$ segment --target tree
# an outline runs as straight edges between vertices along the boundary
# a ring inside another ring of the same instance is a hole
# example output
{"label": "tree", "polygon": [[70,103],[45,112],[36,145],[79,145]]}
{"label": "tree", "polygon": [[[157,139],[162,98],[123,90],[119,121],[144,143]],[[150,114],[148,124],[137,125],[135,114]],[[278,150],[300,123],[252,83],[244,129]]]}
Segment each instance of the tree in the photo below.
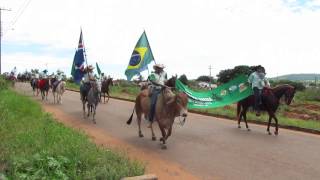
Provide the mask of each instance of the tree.
{"label": "tree", "polygon": [[258,66],[254,66],[240,65],[241,66],[236,66],[232,69],[228,69],[220,71],[218,75],[217,74],[218,79],[217,81],[221,83],[225,83],[233,79],[242,74],[250,76],[249,75],[256,70]]}
{"label": "tree", "polygon": [[180,76],[179,79],[184,85],[188,85],[188,80],[186,75],[184,74]]}
{"label": "tree", "polygon": [[197,81],[208,82],[212,82],[215,80],[213,78],[205,75],[201,75],[203,76],[199,76],[196,80]]}

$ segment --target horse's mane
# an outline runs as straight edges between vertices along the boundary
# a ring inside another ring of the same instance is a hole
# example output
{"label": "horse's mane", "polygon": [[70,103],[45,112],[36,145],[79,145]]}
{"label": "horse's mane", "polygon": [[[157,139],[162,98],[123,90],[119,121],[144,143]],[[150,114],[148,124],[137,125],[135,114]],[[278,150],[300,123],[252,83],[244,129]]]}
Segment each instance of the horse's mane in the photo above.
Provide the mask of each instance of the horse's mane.
{"label": "horse's mane", "polygon": [[278,84],[280,85],[275,85],[277,86],[270,88],[273,90],[278,90],[284,88],[293,88],[294,90],[294,86],[287,84]]}

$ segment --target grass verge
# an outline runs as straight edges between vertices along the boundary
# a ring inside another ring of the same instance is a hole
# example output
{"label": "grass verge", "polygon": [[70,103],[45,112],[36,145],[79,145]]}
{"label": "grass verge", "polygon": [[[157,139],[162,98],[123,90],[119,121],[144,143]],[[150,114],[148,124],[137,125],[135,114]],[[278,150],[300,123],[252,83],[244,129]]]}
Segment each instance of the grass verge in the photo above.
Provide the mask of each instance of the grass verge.
{"label": "grass verge", "polygon": [[0,92],[0,170],[0,178],[17,179],[112,179],[119,180],[121,177],[143,175],[144,171],[144,166],[138,162],[129,160],[124,154],[113,152],[110,150],[97,146],[91,142],[85,134],[64,126],[64,125],[55,121],[49,114],[42,112],[40,105],[29,98],[20,95],[10,90],[1,89]]}
{"label": "grass verge", "polygon": [[[285,126],[301,128],[313,130],[320,131],[320,121],[312,120],[306,120],[290,118],[286,117],[284,114],[285,111],[290,111],[291,107],[289,106],[281,105],[277,114],[278,119],[280,125]],[[203,113],[207,115],[226,118],[231,119],[236,119],[236,109],[234,105],[211,109],[193,109],[192,112],[198,113]],[[110,93],[112,97],[120,98],[126,100],[135,100],[135,98],[139,92],[139,88],[135,86],[113,86]],[[260,117],[256,117],[254,113],[248,112],[247,118],[249,121],[262,122],[267,122],[268,118],[268,114],[264,114]],[[319,104],[319,102],[313,101],[307,101],[301,96],[305,96],[309,92],[299,92],[296,98],[298,103],[307,102],[313,104]],[[80,89],[79,87],[70,89],[76,90]]]}

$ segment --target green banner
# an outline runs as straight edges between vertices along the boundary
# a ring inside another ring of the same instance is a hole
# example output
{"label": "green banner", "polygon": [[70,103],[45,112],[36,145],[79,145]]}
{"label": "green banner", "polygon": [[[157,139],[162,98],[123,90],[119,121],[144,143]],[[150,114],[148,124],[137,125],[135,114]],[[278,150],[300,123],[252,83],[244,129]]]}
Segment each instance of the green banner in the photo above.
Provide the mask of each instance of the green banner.
{"label": "green banner", "polygon": [[197,92],[191,89],[184,85],[181,81],[177,80],[176,83],[176,88],[180,91],[181,91],[185,92],[188,96],[189,97],[188,108],[192,109],[195,108],[215,108],[225,106],[239,101],[247,97],[252,94],[253,94],[253,92],[251,88],[247,82],[248,82],[248,77],[245,75],[240,75],[234,79],[212,90],[207,91],[203,92]]}

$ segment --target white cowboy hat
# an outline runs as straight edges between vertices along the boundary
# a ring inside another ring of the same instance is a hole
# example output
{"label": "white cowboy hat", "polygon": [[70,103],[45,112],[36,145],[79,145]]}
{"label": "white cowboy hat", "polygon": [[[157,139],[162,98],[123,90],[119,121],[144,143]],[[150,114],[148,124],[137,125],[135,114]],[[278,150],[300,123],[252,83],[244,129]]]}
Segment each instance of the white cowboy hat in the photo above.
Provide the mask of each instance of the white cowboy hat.
{"label": "white cowboy hat", "polygon": [[87,69],[93,70],[95,68],[91,65],[89,65],[88,64]]}
{"label": "white cowboy hat", "polygon": [[158,68],[163,69],[166,67],[162,64],[156,64],[152,67],[154,68]]}

